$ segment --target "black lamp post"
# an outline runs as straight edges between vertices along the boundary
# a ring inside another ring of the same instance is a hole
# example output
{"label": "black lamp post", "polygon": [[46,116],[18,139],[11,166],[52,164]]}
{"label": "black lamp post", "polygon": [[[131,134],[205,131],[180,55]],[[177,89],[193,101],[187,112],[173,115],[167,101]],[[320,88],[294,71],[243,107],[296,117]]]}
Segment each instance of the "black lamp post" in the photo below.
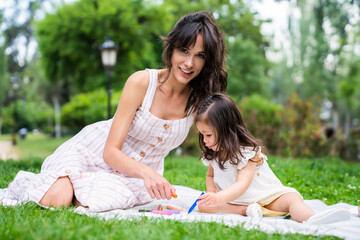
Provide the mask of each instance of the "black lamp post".
{"label": "black lamp post", "polygon": [[12,140],[12,144],[15,145],[17,144],[17,120],[18,122],[17,115],[17,92],[20,86],[19,85],[19,78],[17,73],[15,73],[13,77],[10,80],[14,93],[14,103],[13,116],[14,126],[13,124]]}
{"label": "black lamp post", "polygon": [[110,37],[107,37],[106,41],[100,46],[102,63],[105,68],[106,68],[107,80],[107,85],[108,103],[108,107],[107,111],[108,117],[109,119],[111,116],[111,77],[112,69],[115,65],[116,63],[116,59],[117,49],[115,44],[111,39]]}

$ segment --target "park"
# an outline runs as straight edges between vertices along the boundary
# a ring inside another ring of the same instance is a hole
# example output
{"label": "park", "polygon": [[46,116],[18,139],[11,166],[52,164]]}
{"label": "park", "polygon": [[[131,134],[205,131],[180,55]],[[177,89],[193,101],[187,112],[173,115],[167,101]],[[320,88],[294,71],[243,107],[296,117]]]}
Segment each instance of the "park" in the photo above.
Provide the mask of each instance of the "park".
{"label": "park", "polygon": [[[87,0],[68,1],[46,0],[13,1],[0,4],[0,188],[5,189],[20,170],[38,174],[45,159],[61,145],[90,124],[111,119],[116,112],[126,81],[135,71],[166,67],[162,57],[163,39],[181,17],[189,13],[204,10],[211,11],[223,34],[226,47],[227,92],[241,112],[248,130],[265,145],[269,165],[283,185],[297,189],[306,201],[318,200],[327,205],[346,204],[353,206],[360,206],[360,100],[359,3],[338,1],[281,1],[278,6],[286,6],[291,14],[287,14],[287,28],[282,30],[286,40],[279,44],[279,36],[264,33],[263,28],[271,23],[271,19],[262,18],[249,1],[227,1],[215,0],[178,2],[173,0],[154,1],[114,0],[91,1]],[[147,217],[128,219],[107,219],[77,214],[75,206],[50,210],[31,202],[13,207],[0,206],[0,239],[238,239],[354,239],[357,229],[351,229],[345,234],[286,231],[270,232],[242,225],[232,226],[215,222],[189,222]],[[200,160],[202,154],[199,144],[198,130],[193,123],[185,140],[165,157],[163,176],[174,186],[184,186],[205,192],[207,169]],[[353,219],[359,220],[359,215],[354,214]]]}

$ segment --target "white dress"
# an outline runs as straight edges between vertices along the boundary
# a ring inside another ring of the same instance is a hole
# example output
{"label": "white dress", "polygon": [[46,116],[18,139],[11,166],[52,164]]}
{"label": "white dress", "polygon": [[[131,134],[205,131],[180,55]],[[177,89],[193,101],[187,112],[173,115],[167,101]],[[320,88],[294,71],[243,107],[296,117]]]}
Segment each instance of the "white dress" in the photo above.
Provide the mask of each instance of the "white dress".
{"label": "white dress", "polygon": [[[145,187],[142,179],[129,177],[118,173],[105,163],[102,156],[105,144],[113,119],[105,120],[87,126],[73,137],[64,143],[51,155],[45,159],[39,174],[21,171],[17,175],[7,190],[7,198],[22,201],[33,201],[38,203],[58,177],[68,176],[72,183],[77,200],[84,206],[88,206],[90,211],[104,211],[118,208],[123,209],[148,202],[152,200]],[[148,69],[150,76],[149,85],[142,104],[136,112],[127,137],[121,150],[131,158],[152,168],[162,175],[164,168],[164,157],[173,149],[177,147],[185,140],[193,121],[193,115],[177,120],[161,120],[149,112],[158,82],[158,71]]]}
{"label": "white dress", "polygon": [[[261,165],[256,168],[254,177],[250,185],[243,195],[229,203],[241,205],[248,205],[255,202],[263,206],[268,204],[285,193],[290,192],[298,192],[296,189],[289,187],[283,185],[270,168],[267,162],[267,156],[261,153],[261,149],[259,146],[258,156],[264,160],[262,165]],[[241,151],[244,157],[239,157],[241,160],[238,165],[233,165],[228,161],[224,164],[225,170],[221,169],[215,160],[210,160],[202,159],[203,165],[208,166],[211,164],[214,170],[214,181],[216,188],[220,191],[225,189],[237,181],[237,170],[241,169],[247,165],[249,159],[251,159],[255,156],[256,152],[252,150],[252,147],[242,147]]]}

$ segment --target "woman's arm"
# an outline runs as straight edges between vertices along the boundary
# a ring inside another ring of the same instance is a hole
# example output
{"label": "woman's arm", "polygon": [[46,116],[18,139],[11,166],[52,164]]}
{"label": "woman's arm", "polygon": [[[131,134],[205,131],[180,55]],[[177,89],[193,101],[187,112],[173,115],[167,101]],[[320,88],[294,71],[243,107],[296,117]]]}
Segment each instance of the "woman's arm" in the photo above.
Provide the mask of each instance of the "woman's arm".
{"label": "woman's arm", "polygon": [[235,183],[231,185],[222,191],[215,193],[208,192],[205,194],[199,197],[200,201],[197,203],[200,205],[210,205],[218,203],[225,203],[230,202],[236,199],[242,195],[247,190],[251,183],[254,177],[256,167],[260,159],[256,154],[253,159],[249,160],[246,166],[238,171],[238,175]]}
{"label": "woman's arm", "polygon": [[103,156],[105,162],[119,173],[132,177],[139,178],[143,178],[145,186],[152,198],[163,199],[171,199],[171,191],[175,192],[175,190],[167,180],[150,167],[138,162],[124,154],[121,150],[127,136],[131,124],[137,110],[141,105],[146,93],[149,82],[149,73],[146,71],[141,71],[132,75],[127,81],[124,87],[113,121],[105,146]]}
{"label": "woman's arm", "polygon": [[211,164],[208,167],[206,179],[206,186],[207,192],[214,192],[214,193],[218,192],[218,191],[215,185],[214,180],[214,170]]}

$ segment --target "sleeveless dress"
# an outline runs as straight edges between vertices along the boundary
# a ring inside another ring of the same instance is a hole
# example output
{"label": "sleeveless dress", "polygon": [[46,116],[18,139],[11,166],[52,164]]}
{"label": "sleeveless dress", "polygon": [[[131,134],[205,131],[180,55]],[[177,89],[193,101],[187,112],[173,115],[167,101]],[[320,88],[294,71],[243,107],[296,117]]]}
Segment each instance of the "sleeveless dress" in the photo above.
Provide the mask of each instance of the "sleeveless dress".
{"label": "sleeveless dress", "polygon": [[211,165],[214,170],[214,182],[216,187],[220,192],[236,182],[238,171],[246,166],[249,160],[253,158],[256,154],[263,159],[263,164],[256,167],[254,178],[246,191],[241,196],[229,203],[240,205],[249,205],[253,203],[257,203],[262,206],[263,216],[277,216],[286,215],[286,212],[278,212],[269,210],[263,207],[267,205],[285,193],[294,192],[300,194],[296,189],[289,187],[283,185],[270,168],[267,162],[267,156],[261,152],[261,147],[259,147],[258,152],[254,151],[252,147],[241,147],[241,153],[245,157],[239,156],[240,162],[236,166],[227,161],[224,165],[225,169],[221,169],[215,160],[207,160],[202,157],[202,161],[205,166]]}
{"label": "sleeveless dress", "polygon": [[[51,155],[47,157],[43,163],[39,174],[20,171],[7,189],[7,198],[18,200],[22,202],[31,201],[38,203],[56,180],[60,177],[68,176],[73,185],[75,196],[82,205],[88,206],[90,211],[98,212],[114,209],[123,209],[146,203],[152,200],[145,187],[142,179],[126,176],[117,172],[105,163],[102,156],[105,144],[113,119],[109,119],[86,126],[76,135],[64,143]],[[193,121],[193,115],[177,120],[161,120],[149,112],[158,82],[158,71],[153,69],[148,69],[150,77],[149,85],[142,104],[137,111],[130,127],[128,135],[121,150],[125,154],[131,158],[153,168],[158,174],[163,175],[164,165],[164,157],[173,149],[177,147],[185,140]]]}

